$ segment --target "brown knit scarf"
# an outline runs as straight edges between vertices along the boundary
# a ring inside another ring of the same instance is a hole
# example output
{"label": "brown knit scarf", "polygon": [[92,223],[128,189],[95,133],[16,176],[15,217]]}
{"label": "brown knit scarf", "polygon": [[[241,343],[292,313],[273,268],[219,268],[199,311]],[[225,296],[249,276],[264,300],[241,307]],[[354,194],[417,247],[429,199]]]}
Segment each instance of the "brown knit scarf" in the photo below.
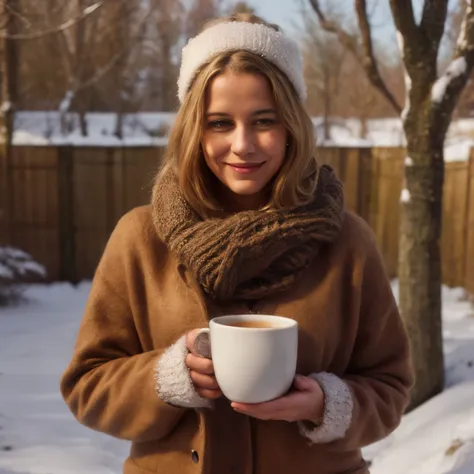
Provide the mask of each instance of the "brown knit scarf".
{"label": "brown knit scarf", "polygon": [[308,204],[294,209],[240,212],[228,217],[202,220],[185,200],[179,189],[174,173],[169,168],[156,182],[153,190],[152,205],[153,219],[158,235],[188,268],[192,271],[202,287],[211,297],[219,301],[240,300],[256,300],[285,290],[291,286],[303,269],[309,265],[318,252],[322,244],[331,242],[337,237],[342,224],[344,207],[342,185],[330,167],[322,166],[319,170],[318,182],[314,200]]}

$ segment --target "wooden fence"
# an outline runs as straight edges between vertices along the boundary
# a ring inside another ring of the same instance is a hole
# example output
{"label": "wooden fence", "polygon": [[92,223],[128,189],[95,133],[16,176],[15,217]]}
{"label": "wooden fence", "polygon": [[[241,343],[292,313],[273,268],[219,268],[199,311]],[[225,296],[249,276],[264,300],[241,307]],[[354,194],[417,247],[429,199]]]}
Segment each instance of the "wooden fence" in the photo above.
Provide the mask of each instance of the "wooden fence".
{"label": "wooden fence", "polygon": [[[153,179],[164,149],[140,147],[129,148],[14,147],[9,162],[0,157],[0,244],[10,244],[26,250],[47,267],[50,279],[75,282],[91,278],[106,242],[119,217],[134,207],[149,202]],[[332,165],[344,183],[347,205],[369,222],[374,230],[390,276],[397,276],[399,207],[405,152],[403,148],[321,148],[319,152],[320,162]],[[474,294],[474,154],[469,161],[447,163],[444,192],[442,248],[443,256],[443,280],[447,285],[464,287]]]}
{"label": "wooden fence", "polygon": [[[400,197],[402,189],[404,160],[407,152],[402,148],[340,149],[326,149],[320,149],[320,161],[331,164],[344,182],[348,207],[366,219],[373,229],[386,264],[389,275],[394,278],[397,274],[398,252],[398,240]],[[446,162],[443,202],[443,226],[441,243],[442,257],[443,282],[450,286],[461,286],[474,293],[474,154],[472,150],[468,161]]]}
{"label": "wooden fence", "polygon": [[34,256],[36,260],[46,266],[51,280],[65,280],[73,282],[91,278],[106,242],[118,219],[126,212],[134,207],[148,202],[153,178],[159,163],[162,149],[150,148],[81,148],[59,147],[14,147],[9,163],[0,163],[0,181],[2,192],[0,196],[0,245],[7,243],[26,250]]}

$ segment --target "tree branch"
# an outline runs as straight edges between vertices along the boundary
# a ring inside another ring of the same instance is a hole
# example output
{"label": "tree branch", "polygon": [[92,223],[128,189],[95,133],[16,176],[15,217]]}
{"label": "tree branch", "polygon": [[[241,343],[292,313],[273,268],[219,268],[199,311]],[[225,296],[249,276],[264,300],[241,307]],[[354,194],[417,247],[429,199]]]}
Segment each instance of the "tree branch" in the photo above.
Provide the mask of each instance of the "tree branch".
{"label": "tree branch", "polygon": [[425,0],[423,8],[422,17],[420,24],[420,28],[422,32],[428,40],[434,54],[437,54],[438,50],[444,31],[448,8],[448,0]]}
{"label": "tree branch", "polygon": [[366,0],[356,0],[355,4],[359,27],[361,31],[363,52],[362,63],[365,71],[369,80],[373,85],[387,100],[398,114],[401,114],[402,108],[392,93],[390,92],[380,74],[373,50],[373,44],[371,36],[371,28],[368,20]]}
{"label": "tree branch", "polygon": [[452,113],[461,94],[474,68],[474,6],[472,0],[468,0],[466,11],[464,16],[460,34],[457,41],[457,48],[450,66],[445,71],[432,86],[432,92],[431,96],[433,104],[441,113]]}
{"label": "tree branch", "polygon": [[472,0],[467,0],[467,6],[460,32],[457,42],[457,47],[456,52],[454,58],[467,55],[472,55],[474,50],[474,5]]}
{"label": "tree branch", "polygon": [[111,71],[116,64],[128,55],[137,44],[142,41],[146,23],[152,14],[152,10],[148,10],[138,22],[138,29],[137,27],[138,34],[134,37],[132,37],[125,47],[111,58],[109,62],[97,70],[94,75],[85,80],[74,87],[72,91],[74,95],[83,90],[95,84],[103,77]]}
{"label": "tree branch", "polygon": [[0,25],[0,31],[7,27],[8,22],[15,18],[20,22],[26,27],[30,27],[32,25],[27,18],[20,14],[20,12],[18,11],[9,4],[2,0],[0,3],[0,8],[5,18]]}
{"label": "tree branch", "polygon": [[417,26],[415,20],[412,2],[411,0],[390,0],[390,5],[396,28],[404,38],[406,44],[407,41],[416,40],[418,35],[419,35]]}
{"label": "tree branch", "polygon": [[103,77],[112,70],[113,67],[129,52],[124,50],[113,56],[109,62],[105,65],[97,70],[94,75],[83,82],[78,84],[74,89],[74,93],[76,94],[81,91],[93,85],[99,81]]}
{"label": "tree branch", "polygon": [[78,17],[68,20],[62,24],[51,28],[36,32],[20,34],[10,35],[4,32],[0,31],[0,38],[5,38],[15,40],[31,40],[41,38],[52,34],[56,34],[64,31],[74,26],[78,23],[84,20],[91,15],[96,11],[103,6],[103,0],[102,0],[86,8]]}
{"label": "tree branch", "polygon": [[420,30],[415,21],[412,0],[390,0],[390,6],[394,22],[397,30],[400,52],[403,56],[406,71],[412,80],[417,72],[417,64],[425,60],[423,53],[424,37],[420,34]]}
{"label": "tree branch", "polygon": [[362,42],[363,54],[359,50],[357,42],[354,36],[346,32],[335,22],[327,19],[321,8],[318,0],[309,0],[312,7],[316,14],[323,29],[328,32],[336,34],[341,44],[351,52],[357,59],[364,69],[370,82],[386,99],[392,106],[397,113],[401,114],[402,108],[388,88],[382,78],[379,71],[373,49],[370,25],[368,20],[366,0],[355,0],[359,26],[362,36]]}
{"label": "tree branch", "polygon": [[353,35],[346,32],[335,22],[327,19],[325,15],[321,9],[318,0],[309,0],[312,7],[318,17],[320,24],[325,31],[336,34],[340,42],[343,46],[349,50],[358,57],[357,42]]}

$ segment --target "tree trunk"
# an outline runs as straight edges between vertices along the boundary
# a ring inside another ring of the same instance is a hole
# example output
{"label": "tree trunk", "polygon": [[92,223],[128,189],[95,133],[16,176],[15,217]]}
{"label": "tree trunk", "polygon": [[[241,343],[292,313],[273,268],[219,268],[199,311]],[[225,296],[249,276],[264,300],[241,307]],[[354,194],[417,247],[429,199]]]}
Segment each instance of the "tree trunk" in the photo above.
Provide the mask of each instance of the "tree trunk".
{"label": "tree trunk", "polygon": [[123,138],[123,126],[124,116],[123,107],[124,106],[120,105],[116,115],[116,119],[115,123],[114,134],[118,139],[122,140]]}
{"label": "tree trunk", "polygon": [[368,130],[368,117],[365,115],[360,117],[360,126],[361,124],[360,133],[360,137],[358,138],[365,139],[367,138]]}
{"label": "tree trunk", "polygon": [[[8,178],[11,158],[11,149],[13,140],[14,128],[15,108],[18,97],[18,42],[10,38],[4,37],[0,39],[0,156],[0,202],[2,206],[0,210],[0,226],[5,230],[4,234],[7,239],[11,231],[12,209],[12,201],[11,182]],[[5,26],[5,36],[15,35],[18,31],[18,22],[16,17],[10,13],[13,11],[18,12],[19,8],[18,0],[9,0],[0,5],[0,17]]]}
{"label": "tree trunk", "polygon": [[[79,22],[75,27],[75,44],[74,71],[74,81],[78,84],[82,85],[87,73],[90,68],[86,56],[86,22]],[[89,104],[87,99],[89,91],[86,88],[75,94],[74,98],[77,105],[77,109],[79,120],[80,132],[82,137],[88,136],[88,130],[86,114]],[[85,10],[87,1],[83,0],[77,0],[77,9],[78,15]]]}
{"label": "tree trunk", "polygon": [[[0,114],[0,141],[2,149],[1,153],[4,157],[8,156],[10,147],[12,143],[14,128],[14,114],[17,97],[18,83],[18,50],[16,41],[8,38],[1,38],[2,46],[0,53],[0,77],[1,81]],[[0,7],[1,15],[0,15],[6,26],[5,31],[5,35],[13,35],[17,33],[17,19],[9,12],[14,11],[18,11],[19,8],[17,0],[4,1],[4,5]]]}
{"label": "tree trunk", "polygon": [[78,112],[81,136],[83,137],[87,137],[88,135],[88,125],[86,115],[86,109],[85,107],[81,105]]}
{"label": "tree trunk", "polygon": [[162,37],[162,48],[163,60],[162,64],[163,72],[163,77],[164,111],[174,111],[176,104],[175,96],[171,92],[175,86],[176,80],[176,76],[172,61],[172,43],[166,32]]}
{"label": "tree trunk", "polygon": [[325,66],[324,72],[324,76],[323,107],[324,107],[323,114],[323,120],[324,140],[331,140],[330,125],[331,103],[331,91],[330,76],[327,70],[327,66]]}
{"label": "tree trunk", "polygon": [[444,381],[444,367],[442,337],[441,298],[441,258],[440,249],[443,181],[444,177],[444,164],[443,149],[446,130],[445,124],[431,122],[429,105],[414,107],[410,111],[404,125],[407,142],[408,157],[405,162],[405,187],[401,199],[401,215],[399,257],[400,310],[408,331],[411,342],[413,363],[416,377],[416,385],[413,391],[410,408],[414,408],[443,390]]}
{"label": "tree trunk", "polygon": [[[412,395],[411,408],[416,407],[443,389],[444,383],[444,362],[443,357],[441,305],[441,251],[440,247],[444,169],[444,142],[456,103],[474,68],[474,4],[468,1],[455,53],[449,66],[442,75],[438,76],[438,56],[448,12],[448,1],[424,2],[421,17],[417,19],[413,1],[389,0],[389,4],[397,31],[397,37],[404,67],[407,99],[403,110],[380,74],[374,52],[367,1],[354,1],[362,39],[363,64],[369,80],[384,96],[401,116],[407,141],[408,156],[405,161],[405,187],[401,196],[401,216],[399,250],[400,311],[406,324],[411,342],[413,363],[417,379]],[[317,0],[310,0],[324,30],[337,34],[342,44],[350,44],[351,35],[339,25],[327,20]],[[349,48],[356,57],[361,58],[357,49]]]}

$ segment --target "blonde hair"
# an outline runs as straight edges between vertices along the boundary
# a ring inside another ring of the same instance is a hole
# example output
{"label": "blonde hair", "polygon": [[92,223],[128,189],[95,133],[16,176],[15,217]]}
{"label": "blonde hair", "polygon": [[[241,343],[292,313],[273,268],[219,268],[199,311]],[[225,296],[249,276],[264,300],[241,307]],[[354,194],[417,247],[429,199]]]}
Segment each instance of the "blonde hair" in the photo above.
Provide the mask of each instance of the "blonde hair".
{"label": "blonde hair", "polygon": [[[185,198],[198,214],[205,218],[223,208],[212,194],[214,176],[205,162],[201,145],[202,134],[205,126],[206,98],[209,85],[214,78],[228,70],[237,73],[257,74],[266,78],[271,88],[279,116],[288,133],[288,145],[286,157],[282,166],[274,179],[271,198],[267,207],[272,207],[277,209],[294,207],[308,203],[312,198],[316,185],[316,178],[317,165],[315,157],[315,136],[312,122],[293,85],[279,68],[266,59],[247,51],[222,52],[200,68],[196,74],[181,106],[170,134],[168,146],[164,161],[164,169],[172,166],[177,176],[180,189]],[[204,29],[222,23],[231,21],[263,24],[279,31],[278,26],[267,23],[258,16],[245,13],[215,20],[207,24]]]}

